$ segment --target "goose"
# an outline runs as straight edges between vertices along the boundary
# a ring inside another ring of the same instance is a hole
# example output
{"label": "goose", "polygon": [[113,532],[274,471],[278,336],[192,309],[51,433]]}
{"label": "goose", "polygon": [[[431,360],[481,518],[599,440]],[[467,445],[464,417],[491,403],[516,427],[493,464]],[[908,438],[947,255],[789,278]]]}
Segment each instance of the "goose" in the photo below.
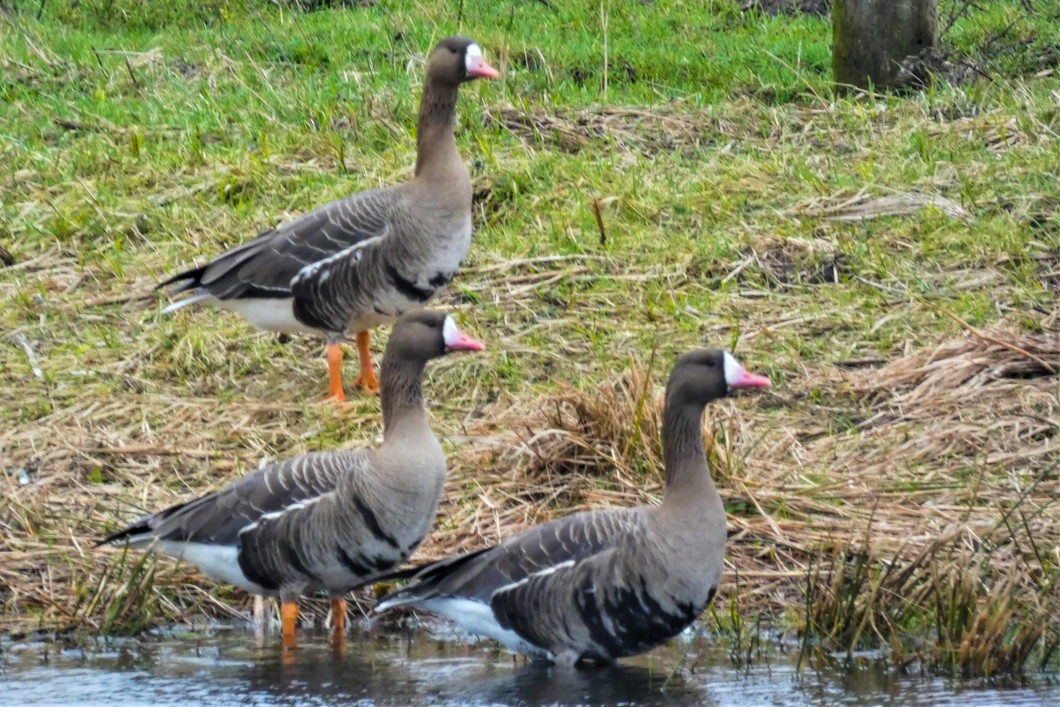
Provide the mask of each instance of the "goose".
{"label": "goose", "polygon": [[459,85],[479,77],[496,78],[499,73],[484,60],[479,45],[468,39],[454,35],[441,41],[429,56],[419,115],[416,162],[413,180],[397,185],[360,192],[321,206],[224,253],[204,265],[177,274],[160,283],[156,289],[172,287],[170,295],[181,297],[162,310],[166,314],[196,303],[211,304],[240,313],[256,328],[283,333],[320,334],[326,339],[330,389],[326,398],[344,404],[345,398],[341,377],[342,343],[349,334],[356,334],[361,372],[354,384],[375,395],[379,389],[370,354],[370,330],[395,320],[405,310],[423,305],[452,280],[470,248],[472,189],[469,173],[456,148],[453,124]]}
{"label": "goose", "polygon": [[722,576],[726,533],[726,514],[708,467],[701,430],[704,406],[736,389],[769,387],[768,378],[746,372],[728,352],[700,349],[683,356],[673,367],[666,390],[662,436],[665,470],[662,505],[582,512],[535,527],[496,546],[431,564],[414,573],[407,570],[393,574],[394,579],[412,576],[411,583],[385,596],[375,610],[381,613],[398,607],[421,609],[443,615],[471,633],[495,639],[514,652],[568,666],[582,662],[605,663],[647,651],[684,631],[711,601]]}
{"label": "goose", "polygon": [[152,549],[192,563],[211,579],[280,600],[284,646],[293,647],[298,597],[322,590],[331,597],[332,625],[342,635],[346,609],[343,597],[347,592],[405,561],[425,538],[434,521],[447,469],[445,453],[428,425],[421,380],[426,362],[452,351],[481,351],[484,344],[462,333],[450,316],[429,309],[407,312],[395,325],[383,358],[381,401],[384,429],[382,445],[375,449],[307,453],[266,466],[213,493],[144,517],[101,541],[99,545],[128,542],[131,547]]}

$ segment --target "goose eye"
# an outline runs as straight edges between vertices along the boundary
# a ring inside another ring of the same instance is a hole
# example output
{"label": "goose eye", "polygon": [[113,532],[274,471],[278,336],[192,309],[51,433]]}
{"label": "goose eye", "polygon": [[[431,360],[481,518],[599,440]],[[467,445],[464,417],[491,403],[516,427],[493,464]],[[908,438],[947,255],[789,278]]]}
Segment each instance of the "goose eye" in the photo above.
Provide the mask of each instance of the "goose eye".
{"label": "goose eye", "polygon": [[715,362],[712,358],[706,362],[707,367],[712,368],[716,367],[715,366]]}
{"label": "goose eye", "polygon": [[452,47],[449,47],[449,51],[454,55],[458,53],[457,49]]}

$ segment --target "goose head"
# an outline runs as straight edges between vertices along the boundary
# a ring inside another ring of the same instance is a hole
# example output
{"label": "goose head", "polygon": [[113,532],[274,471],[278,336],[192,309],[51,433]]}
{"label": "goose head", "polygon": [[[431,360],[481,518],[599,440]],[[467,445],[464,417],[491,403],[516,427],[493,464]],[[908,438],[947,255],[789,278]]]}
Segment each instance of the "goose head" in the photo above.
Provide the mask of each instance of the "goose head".
{"label": "goose head", "polygon": [[766,377],[750,373],[741,366],[730,353],[715,349],[697,349],[680,358],[672,370],[667,387],[667,402],[702,407],[712,401],[726,396],[737,389],[769,387],[771,382]]}
{"label": "goose head", "polygon": [[452,317],[442,312],[426,309],[420,309],[406,313],[396,322],[387,346],[388,352],[392,349],[400,358],[424,362],[457,351],[482,351],[485,347],[481,342],[461,332]]}
{"label": "goose head", "polygon": [[427,75],[429,80],[453,87],[480,77],[493,79],[499,76],[499,72],[484,60],[481,48],[472,40],[459,36],[450,36],[440,42],[432,52],[428,61]]}

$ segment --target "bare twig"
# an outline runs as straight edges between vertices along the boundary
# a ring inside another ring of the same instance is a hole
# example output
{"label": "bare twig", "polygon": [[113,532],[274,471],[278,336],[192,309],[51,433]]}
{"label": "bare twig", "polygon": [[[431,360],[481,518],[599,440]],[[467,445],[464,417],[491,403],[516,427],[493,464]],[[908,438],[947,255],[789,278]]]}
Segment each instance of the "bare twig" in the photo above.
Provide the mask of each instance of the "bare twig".
{"label": "bare twig", "polygon": [[1057,373],[1053,366],[1036,355],[1010,343],[997,338],[983,332],[962,319],[950,310],[922,298],[916,298],[959,324],[978,338],[990,342],[1026,357],[1036,362],[1052,375]]}
{"label": "bare twig", "polygon": [[116,295],[101,296],[85,300],[82,305],[91,307],[104,306],[116,304],[120,304],[132,301],[145,301],[153,298],[153,290],[141,291],[128,292]]}
{"label": "bare twig", "polygon": [[95,47],[90,47],[92,52],[97,60],[97,62],[103,74],[105,82],[109,78],[102,61],[99,53]]}
{"label": "bare twig", "polygon": [[140,84],[136,77],[131,64],[127,55],[124,60],[130,77],[133,83],[137,90],[141,90]]}
{"label": "bare twig", "polygon": [[600,245],[605,246],[607,242],[606,233],[602,215],[601,204],[601,200],[594,196],[591,201],[591,206],[598,228],[600,236]]}
{"label": "bare twig", "polygon": [[85,449],[87,453],[112,455],[127,456],[180,456],[209,459],[218,456],[216,452],[206,450],[184,449],[169,449],[152,445],[132,445],[121,447],[104,447]]}
{"label": "bare twig", "polygon": [[14,339],[24,351],[32,372],[34,376],[40,380],[44,380],[43,372],[39,365],[37,356],[29,342],[21,331],[15,334]]}

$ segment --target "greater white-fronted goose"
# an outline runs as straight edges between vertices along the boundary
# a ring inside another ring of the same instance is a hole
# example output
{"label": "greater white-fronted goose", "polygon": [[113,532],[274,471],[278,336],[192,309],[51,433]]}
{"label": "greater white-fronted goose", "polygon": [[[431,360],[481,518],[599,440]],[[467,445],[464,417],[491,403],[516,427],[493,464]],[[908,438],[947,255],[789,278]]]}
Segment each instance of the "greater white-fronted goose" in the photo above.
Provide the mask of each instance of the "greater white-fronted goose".
{"label": "greater white-fronted goose", "polygon": [[284,645],[293,645],[298,596],[324,590],[332,599],[332,623],[341,634],[345,615],[344,594],[405,561],[425,538],[433,523],[447,469],[444,451],[428,425],[421,380],[426,362],[455,350],[482,351],[482,343],[463,334],[450,316],[432,310],[418,310],[405,314],[395,325],[383,359],[381,401],[384,427],[383,444],[377,449],[309,453],[268,465],[217,491],[148,516],[105,538],[100,544],[128,541],[132,546],[153,549],[194,563],[206,576],[253,593],[280,598]]}
{"label": "greater white-fronted goose", "polygon": [[404,184],[361,192],[324,205],[228,251],[203,266],[182,272],[159,284],[160,289],[177,283],[171,294],[189,294],[162,310],[168,313],[199,301],[241,313],[254,327],[274,332],[322,334],[328,341],[329,399],[345,401],[341,379],[342,343],[348,334],[355,333],[360,357],[360,374],[355,383],[371,393],[379,392],[369,351],[370,329],[394,320],[405,310],[422,305],[453,279],[470,247],[472,188],[469,174],[456,147],[453,124],[459,85],[479,77],[495,78],[499,73],[483,60],[479,45],[461,36],[443,39],[429,57],[417,131],[417,158],[413,180]]}
{"label": "greater white-fronted goose", "polygon": [[666,390],[663,435],[665,471],[664,495],[661,506],[582,512],[533,528],[495,547],[430,564],[415,574],[411,584],[385,597],[376,611],[400,607],[421,608],[447,617],[469,631],[496,639],[512,650],[570,665],[583,660],[606,662],[647,651],[683,631],[711,601],[722,575],[726,534],[726,512],[709,473],[700,424],[705,405],[737,388],[767,387],[769,379],[748,373],[728,353],[715,350],[697,350],[682,357],[673,368]]}

